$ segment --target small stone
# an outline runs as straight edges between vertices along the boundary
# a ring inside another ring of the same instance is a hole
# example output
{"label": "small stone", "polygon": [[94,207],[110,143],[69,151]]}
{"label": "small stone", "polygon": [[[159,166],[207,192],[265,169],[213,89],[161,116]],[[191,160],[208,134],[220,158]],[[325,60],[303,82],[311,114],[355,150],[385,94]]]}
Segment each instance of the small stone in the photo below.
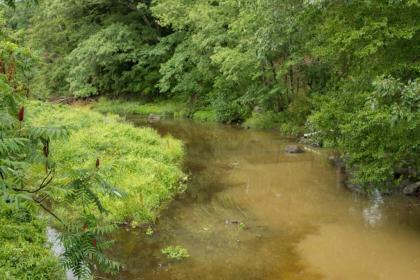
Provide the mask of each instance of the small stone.
{"label": "small stone", "polygon": [[359,193],[364,193],[364,190],[362,186],[355,184],[348,180],[346,182],[345,180],[345,185],[349,190]]}
{"label": "small stone", "polygon": [[410,184],[408,185],[403,188],[403,193],[406,195],[415,195],[419,193],[420,189],[420,181],[417,182],[412,184]]}
{"label": "small stone", "polygon": [[285,147],[285,152],[288,153],[302,153],[304,152],[302,148],[300,146],[296,145],[289,145]]}
{"label": "small stone", "polygon": [[162,118],[158,115],[150,114],[147,119],[149,123],[155,123],[160,121],[161,119]]}
{"label": "small stone", "polygon": [[335,166],[340,168],[344,168],[346,166],[345,163],[344,159],[341,156],[337,155],[332,155],[328,157],[328,160]]}

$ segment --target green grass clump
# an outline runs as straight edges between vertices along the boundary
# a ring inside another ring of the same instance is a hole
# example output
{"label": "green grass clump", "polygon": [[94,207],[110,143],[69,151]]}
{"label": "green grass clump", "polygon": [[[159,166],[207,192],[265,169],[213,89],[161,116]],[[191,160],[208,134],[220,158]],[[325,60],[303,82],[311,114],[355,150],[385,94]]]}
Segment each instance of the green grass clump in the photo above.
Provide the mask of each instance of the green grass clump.
{"label": "green grass clump", "polygon": [[268,112],[264,112],[258,113],[254,112],[251,117],[246,120],[242,125],[244,128],[259,129],[273,129],[279,131],[281,134],[291,136],[297,136],[303,132],[303,127],[296,124],[296,121],[292,119],[290,112],[285,112],[287,113],[281,112],[279,113],[267,111]]}
{"label": "green grass clump", "polygon": [[71,128],[70,139],[52,143],[51,151],[57,166],[57,174],[64,174],[67,170],[94,167],[96,159],[100,159],[102,170],[106,170],[107,180],[125,194],[120,200],[106,195],[101,195],[102,202],[109,212],[108,219],[117,222],[131,221],[137,223],[154,221],[162,207],[186,188],[179,181],[184,175],[181,169],[184,152],[181,142],[169,136],[163,138],[154,130],[150,128],[137,128],[130,124],[124,123],[120,117],[113,115],[104,116],[87,108],[78,108],[35,103],[28,105],[29,120],[35,125],[65,125]]}
{"label": "green grass clump", "polygon": [[209,110],[199,110],[194,113],[192,117],[193,120],[201,122],[216,122],[218,121],[217,116],[215,111]]}
{"label": "green grass clump", "polygon": [[110,113],[122,115],[138,115],[147,116],[152,114],[170,118],[181,119],[191,118],[196,121],[203,122],[218,122],[217,116],[215,111],[210,109],[204,109],[197,111],[191,116],[191,111],[188,109],[186,104],[181,102],[170,100],[160,101],[151,103],[147,103],[142,101],[125,100],[119,99],[112,100],[105,98],[101,98],[92,104],[91,108],[95,111],[103,113]]}
{"label": "green grass clump", "polygon": [[151,103],[147,103],[139,101],[112,100],[104,98],[100,98],[98,101],[92,104],[92,109],[99,112],[104,113],[125,114],[134,114],[147,116],[151,114],[158,115],[166,117],[184,117],[186,109],[184,104],[174,101],[163,101]]}
{"label": "green grass clump", "polygon": [[259,113],[254,112],[251,117],[246,120],[242,125],[242,126],[246,128],[261,129],[274,129],[279,128],[284,118],[278,113],[267,111],[269,112],[265,112]]}
{"label": "green grass clump", "polygon": [[180,246],[169,246],[165,248],[160,251],[169,259],[172,260],[181,260],[189,257],[188,250]]}
{"label": "green grass clump", "polygon": [[58,260],[52,253],[47,243],[45,229],[46,225],[44,221],[35,216],[32,210],[24,208],[17,208],[13,205],[6,203],[1,198],[0,203],[0,242],[1,246],[0,255],[0,279],[19,280],[64,279],[64,272]]}

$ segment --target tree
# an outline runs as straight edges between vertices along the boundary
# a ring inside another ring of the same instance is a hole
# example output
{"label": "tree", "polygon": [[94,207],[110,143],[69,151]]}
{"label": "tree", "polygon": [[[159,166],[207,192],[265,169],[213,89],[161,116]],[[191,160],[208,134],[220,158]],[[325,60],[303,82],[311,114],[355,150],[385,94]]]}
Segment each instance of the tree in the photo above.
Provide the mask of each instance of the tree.
{"label": "tree", "polygon": [[42,90],[49,91],[53,95],[73,95],[79,97],[87,97],[101,94],[115,96],[129,93],[146,96],[157,95],[155,85],[158,79],[159,56],[154,54],[152,48],[158,41],[158,35],[161,30],[155,25],[150,13],[147,2],[141,1],[132,1],[128,2],[105,0],[101,1],[91,0],[82,2],[58,0],[48,0],[40,3],[34,11],[31,21],[30,44],[37,50],[37,54],[44,59],[35,83],[45,83],[46,87]]}

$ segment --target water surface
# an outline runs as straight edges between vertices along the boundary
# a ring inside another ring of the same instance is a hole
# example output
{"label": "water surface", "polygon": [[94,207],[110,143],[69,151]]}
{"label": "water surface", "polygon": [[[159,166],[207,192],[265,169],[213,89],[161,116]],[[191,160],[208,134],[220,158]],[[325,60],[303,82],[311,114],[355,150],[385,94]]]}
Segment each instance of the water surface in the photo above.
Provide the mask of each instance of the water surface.
{"label": "water surface", "polygon": [[[348,191],[341,185],[341,173],[327,161],[328,151],[314,150],[295,155],[284,154],[284,147],[292,141],[270,132],[250,131],[221,125],[199,124],[187,121],[164,121],[153,125],[162,135],[169,134],[184,141],[187,151],[185,170],[192,175],[188,191],[172,203],[162,214],[154,228],[155,234],[149,238],[143,228],[129,231],[121,229],[116,236],[117,243],[112,252],[114,258],[125,264],[124,271],[113,279],[198,279],[202,280],[223,279],[420,279],[420,209],[417,201],[402,197],[383,197],[376,195],[369,199]],[[170,245],[179,245],[188,249],[190,258],[180,262],[171,262],[162,257],[161,249]],[[142,125],[135,117],[132,121]]]}

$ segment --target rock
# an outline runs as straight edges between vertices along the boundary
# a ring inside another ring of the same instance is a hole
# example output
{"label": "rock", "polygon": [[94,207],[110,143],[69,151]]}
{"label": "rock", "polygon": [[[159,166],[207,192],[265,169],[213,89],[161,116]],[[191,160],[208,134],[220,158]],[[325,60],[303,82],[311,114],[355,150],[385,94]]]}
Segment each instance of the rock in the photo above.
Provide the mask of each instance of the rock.
{"label": "rock", "polygon": [[304,133],[304,136],[302,137],[306,138],[310,138],[317,135],[318,134],[320,133],[318,132],[313,132],[309,133]]}
{"label": "rock", "polygon": [[322,145],[322,143],[318,141],[313,138],[309,138],[301,137],[300,136],[299,143],[309,146],[311,146],[316,148],[320,148]]}
{"label": "rock", "polygon": [[345,168],[345,162],[343,158],[341,156],[337,155],[332,155],[328,157],[328,160],[335,166],[341,168]]}
{"label": "rock", "polygon": [[161,119],[162,118],[158,115],[150,114],[147,119],[149,123],[155,123],[160,121]]}
{"label": "rock", "polygon": [[302,148],[300,146],[296,145],[289,145],[285,147],[285,152],[288,153],[302,153],[304,152]]}
{"label": "rock", "polygon": [[358,193],[364,193],[364,190],[362,186],[352,183],[348,180],[344,182],[345,186],[350,190]]}
{"label": "rock", "polygon": [[239,221],[235,220],[229,220],[227,219],[224,221],[226,225],[233,224],[239,224]]}
{"label": "rock", "polygon": [[401,181],[398,186],[401,191],[407,186],[414,183],[413,182],[413,181],[409,179],[405,179]]}
{"label": "rock", "polygon": [[403,188],[403,193],[406,195],[417,195],[419,193],[420,189],[420,181],[413,183],[408,185]]}
{"label": "rock", "polygon": [[313,132],[311,133],[304,133],[302,137],[300,137],[299,142],[305,145],[309,145],[315,147],[322,147],[322,142],[318,140],[316,136],[319,132]]}

